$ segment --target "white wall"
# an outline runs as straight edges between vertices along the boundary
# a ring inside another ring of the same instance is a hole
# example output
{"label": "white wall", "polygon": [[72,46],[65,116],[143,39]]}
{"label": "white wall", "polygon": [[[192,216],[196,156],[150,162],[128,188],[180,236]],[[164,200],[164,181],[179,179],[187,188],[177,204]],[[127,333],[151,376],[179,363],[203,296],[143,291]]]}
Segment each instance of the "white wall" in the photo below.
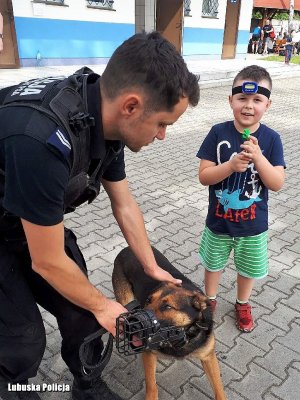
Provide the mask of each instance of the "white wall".
{"label": "white wall", "polygon": [[[202,6],[203,0],[191,0],[191,17],[185,17],[184,22],[185,27],[199,28],[218,29],[224,29],[226,12],[227,0],[219,0],[219,12],[217,18],[208,18],[202,17]],[[241,5],[239,26],[239,30],[249,30],[250,28],[252,11],[253,7],[253,0],[241,0]]]}
{"label": "white wall", "polygon": [[135,0],[115,0],[113,7],[116,11],[96,9],[94,8],[87,8],[87,0],[65,0],[66,7],[40,3],[35,3],[31,0],[12,0],[13,4],[14,14],[17,17],[45,18],[52,19],[68,20],[89,21],[98,21],[112,23],[126,23],[135,24]]}
{"label": "white wall", "polygon": [[238,30],[248,30],[250,31],[251,20],[253,7],[253,0],[241,0],[240,18]]}
{"label": "white wall", "polygon": [[208,18],[202,17],[202,6],[203,0],[191,0],[191,6],[190,4],[191,12],[191,17],[184,17],[184,26],[190,28],[205,28],[220,29],[224,29],[225,17],[226,8],[227,0],[219,0],[219,12],[217,18]]}

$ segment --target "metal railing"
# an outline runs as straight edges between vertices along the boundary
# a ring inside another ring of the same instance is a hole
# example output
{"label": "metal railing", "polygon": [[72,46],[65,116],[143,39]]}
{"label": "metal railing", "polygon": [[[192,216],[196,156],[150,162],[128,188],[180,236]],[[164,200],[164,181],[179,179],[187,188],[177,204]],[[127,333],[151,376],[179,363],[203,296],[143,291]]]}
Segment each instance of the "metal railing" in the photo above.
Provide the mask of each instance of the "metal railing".
{"label": "metal railing", "polygon": [[87,0],[88,5],[91,6],[99,7],[100,8],[113,9],[114,0]]}

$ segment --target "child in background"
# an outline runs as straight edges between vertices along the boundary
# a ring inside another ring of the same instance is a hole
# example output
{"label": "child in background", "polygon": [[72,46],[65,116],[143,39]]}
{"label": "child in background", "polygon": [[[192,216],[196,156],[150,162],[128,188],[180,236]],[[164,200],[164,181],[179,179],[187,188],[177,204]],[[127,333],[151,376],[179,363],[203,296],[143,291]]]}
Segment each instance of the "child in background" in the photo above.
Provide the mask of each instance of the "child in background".
{"label": "child in background", "polygon": [[205,289],[214,311],[217,303],[216,299],[220,277],[232,249],[234,253],[234,261],[237,271],[236,324],[242,332],[251,332],[254,327],[251,307],[249,301],[255,280],[263,278],[268,275],[268,256],[267,252],[268,230],[268,190],[279,191],[283,186],[285,164],[283,154],[283,148],[279,134],[259,121],[272,104],[270,98],[272,83],[269,73],[262,67],[254,65],[245,68],[236,75],[229,100],[235,120],[218,124],[212,127],[196,155],[200,158],[199,179],[202,184],[209,186],[209,203],[207,219],[200,245],[199,254],[205,270]]}
{"label": "child in background", "polygon": [[292,41],[292,38],[289,34],[286,39],[286,43],[284,44],[285,50],[285,64],[288,65],[289,65],[290,61],[292,56],[293,50],[294,45]]}

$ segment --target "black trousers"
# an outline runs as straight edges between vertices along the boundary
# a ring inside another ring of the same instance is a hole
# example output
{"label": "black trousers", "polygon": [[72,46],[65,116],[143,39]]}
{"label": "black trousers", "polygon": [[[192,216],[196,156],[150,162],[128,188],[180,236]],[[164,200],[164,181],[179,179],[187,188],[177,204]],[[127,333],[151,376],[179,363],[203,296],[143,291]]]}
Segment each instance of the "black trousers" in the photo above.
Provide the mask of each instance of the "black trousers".
{"label": "black trousers", "polygon": [[[79,357],[79,348],[84,338],[100,328],[99,324],[91,313],[73,304],[63,297],[40,276],[32,270],[30,257],[27,246],[17,250],[6,242],[0,240],[0,374],[12,382],[18,382],[35,376],[43,356],[46,343],[45,331],[41,315],[37,303],[56,317],[62,338],[61,354],[63,359],[69,368],[72,374],[80,378],[82,374],[82,369]],[[77,245],[75,236],[72,231],[65,229],[65,251],[78,265],[83,272],[87,275],[86,265],[82,254]],[[95,352],[101,352],[103,344],[100,339],[95,346]]]}

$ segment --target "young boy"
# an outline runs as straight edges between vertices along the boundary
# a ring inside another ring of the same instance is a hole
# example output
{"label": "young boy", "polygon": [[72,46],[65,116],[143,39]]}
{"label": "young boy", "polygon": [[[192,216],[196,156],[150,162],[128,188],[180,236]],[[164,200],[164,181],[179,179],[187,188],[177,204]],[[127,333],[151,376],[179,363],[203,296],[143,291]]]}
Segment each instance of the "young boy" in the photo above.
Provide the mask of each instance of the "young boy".
{"label": "young boy", "polygon": [[259,122],[272,103],[270,99],[272,83],[269,73],[262,67],[254,65],[245,68],[237,74],[233,82],[232,93],[229,97],[229,103],[233,111],[234,120],[213,126],[201,146],[196,156],[200,158],[199,179],[202,185],[209,185],[209,203],[207,219],[200,246],[199,254],[205,269],[205,289],[214,310],[216,306],[216,297],[220,276],[227,262],[230,252],[234,250],[234,261],[237,271],[237,297],[235,306],[237,328],[244,332],[252,331],[254,326],[249,299],[255,279],[264,278],[268,273],[267,241],[268,237],[268,189],[278,192],[283,186],[285,165],[281,140],[279,134]]}

